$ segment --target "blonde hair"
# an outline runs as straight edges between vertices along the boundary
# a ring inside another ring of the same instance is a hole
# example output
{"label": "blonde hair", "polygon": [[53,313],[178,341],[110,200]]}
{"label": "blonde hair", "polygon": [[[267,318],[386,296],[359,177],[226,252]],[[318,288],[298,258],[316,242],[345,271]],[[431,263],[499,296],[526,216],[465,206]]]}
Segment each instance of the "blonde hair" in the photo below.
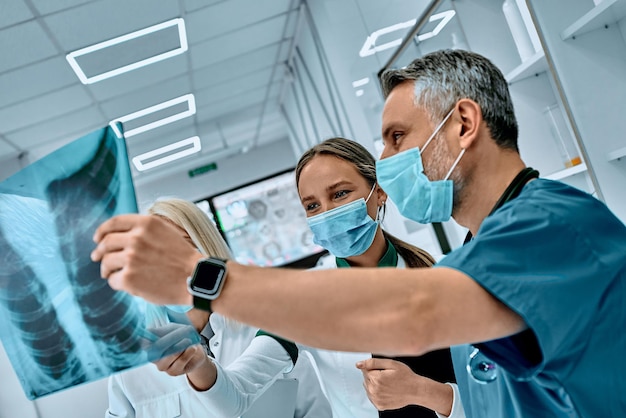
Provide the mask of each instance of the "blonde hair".
{"label": "blonde hair", "polygon": [[149,214],[162,217],[186,231],[196,247],[206,256],[228,259],[233,258],[230,250],[214,224],[202,210],[196,205],[188,201],[176,198],[170,198],[166,199],[158,200],[147,210]]}
{"label": "blonde hair", "polygon": [[[203,211],[198,206],[191,202],[182,199],[174,198],[158,199],[148,210],[148,214],[159,216],[181,228],[188,234],[196,247],[200,250],[203,255],[225,259],[233,259],[232,254],[227,244],[220,234],[215,225]],[[243,324],[229,318],[225,318],[225,325],[233,331],[237,331]]]}

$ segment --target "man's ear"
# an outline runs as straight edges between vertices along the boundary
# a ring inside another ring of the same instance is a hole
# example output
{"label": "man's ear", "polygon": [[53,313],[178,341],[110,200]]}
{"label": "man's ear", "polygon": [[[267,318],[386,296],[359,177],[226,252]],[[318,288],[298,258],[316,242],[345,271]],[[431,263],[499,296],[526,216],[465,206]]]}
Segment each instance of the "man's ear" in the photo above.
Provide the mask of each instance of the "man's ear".
{"label": "man's ear", "polygon": [[470,99],[460,99],[456,105],[457,115],[456,120],[458,128],[459,142],[460,147],[464,149],[471,147],[475,140],[479,137],[482,123],[482,112],[480,106],[474,101]]}

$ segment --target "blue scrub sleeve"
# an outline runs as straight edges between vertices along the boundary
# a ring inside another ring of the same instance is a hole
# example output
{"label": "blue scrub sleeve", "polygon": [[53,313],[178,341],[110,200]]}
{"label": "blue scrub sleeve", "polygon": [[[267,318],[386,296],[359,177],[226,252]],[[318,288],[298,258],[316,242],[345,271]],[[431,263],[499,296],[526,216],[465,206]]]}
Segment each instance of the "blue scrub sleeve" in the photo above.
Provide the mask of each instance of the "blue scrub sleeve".
{"label": "blue scrub sleeve", "polygon": [[532,365],[519,361],[521,348],[514,344],[503,344],[502,339],[497,342],[498,359],[494,359],[511,374],[521,379],[530,378],[545,367],[546,363],[560,356],[570,356],[583,349],[594,320],[595,312],[605,286],[598,286],[594,281],[603,280],[601,267],[590,243],[576,228],[575,219],[565,219],[527,199],[514,204],[505,206],[486,219],[474,240],[446,256],[437,266],[453,268],[469,276],[495,297],[521,316],[536,337],[542,357],[541,362]]}

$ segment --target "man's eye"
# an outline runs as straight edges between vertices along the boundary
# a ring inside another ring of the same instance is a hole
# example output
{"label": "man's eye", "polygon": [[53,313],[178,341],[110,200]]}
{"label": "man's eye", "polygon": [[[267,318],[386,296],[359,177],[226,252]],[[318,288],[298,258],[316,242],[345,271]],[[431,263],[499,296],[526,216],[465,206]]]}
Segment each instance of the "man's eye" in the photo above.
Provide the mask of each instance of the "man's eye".
{"label": "man's eye", "polygon": [[394,142],[395,143],[396,143],[401,139],[402,135],[401,133],[394,133],[392,134],[392,138]]}
{"label": "man's eye", "polygon": [[307,212],[310,211],[315,210],[319,205],[316,203],[310,203],[306,205],[305,204],[305,209]]}

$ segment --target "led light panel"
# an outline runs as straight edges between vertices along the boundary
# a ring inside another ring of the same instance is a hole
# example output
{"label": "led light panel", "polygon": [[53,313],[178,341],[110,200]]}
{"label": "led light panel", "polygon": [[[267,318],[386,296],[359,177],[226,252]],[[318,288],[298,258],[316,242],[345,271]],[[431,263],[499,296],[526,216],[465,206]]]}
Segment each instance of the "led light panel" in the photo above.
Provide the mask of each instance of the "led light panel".
{"label": "led light panel", "polygon": [[[201,150],[201,144],[199,136],[194,136],[168,145],[139,155],[131,159],[138,171],[144,171],[176,160],[198,152]],[[168,154],[163,157],[155,159],[154,158],[164,154]],[[178,149],[181,151],[173,152]]]}
{"label": "led light panel", "polygon": [[[77,50],[67,54],[66,59],[83,84],[90,84],[122,74],[148,65],[183,53],[188,49],[184,20],[181,18],[177,18],[115,38]],[[77,58],[89,54],[109,48],[122,43],[172,27],[177,25],[179,34],[180,46],[174,49],[105,72],[91,76],[87,76],[77,61]]]}
{"label": "led light panel", "polygon": [[[381,51],[398,46],[402,43],[402,38],[398,38],[380,45],[376,46],[376,41],[383,35],[395,32],[399,30],[411,27],[415,25],[418,19],[413,19],[408,21],[382,28],[373,32],[368,36],[359,53],[361,57],[369,56]],[[422,41],[436,36],[447,24],[455,15],[455,10],[449,10],[443,12],[431,15],[428,22],[440,21],[432,31],[416,36],[418,41]]]}
{"label": "led light panel", "polygon": [[187,110],[166,117],[138,127],[129,130],[124,132],[124,136],[127,138],[159,127],[196,114],[196,109],[195,98],[193,94],[188,94],[144,109],[112,120],[109,124],[112,128],[118,137],[122,138],[122,134],[116,124],[118,122],[125,123],[162,110],[182,103],[187,101],[188,106]]}

